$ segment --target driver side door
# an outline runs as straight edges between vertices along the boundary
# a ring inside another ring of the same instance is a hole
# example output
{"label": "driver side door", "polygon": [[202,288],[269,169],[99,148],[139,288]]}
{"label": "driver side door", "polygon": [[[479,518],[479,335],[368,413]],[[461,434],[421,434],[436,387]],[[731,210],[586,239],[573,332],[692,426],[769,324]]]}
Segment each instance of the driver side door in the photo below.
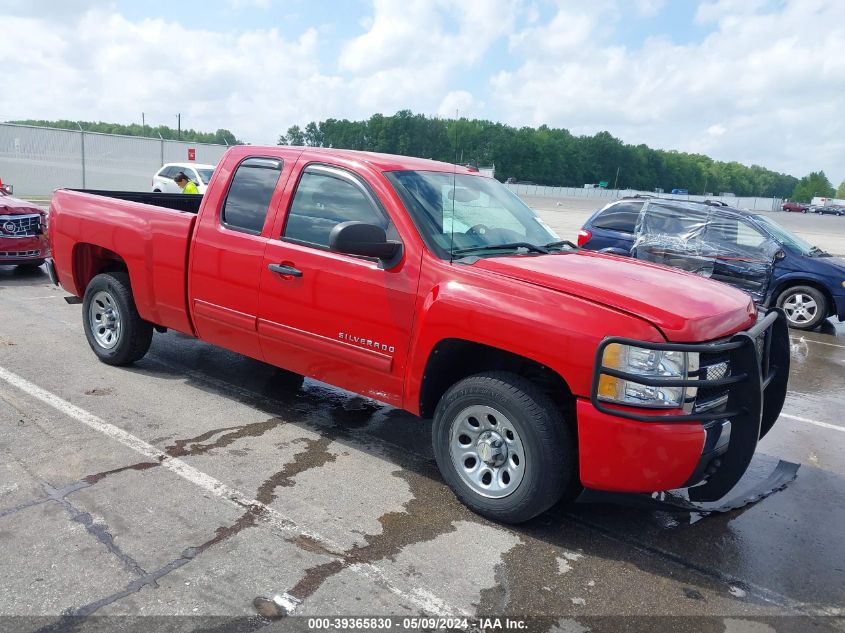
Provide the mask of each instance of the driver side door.
{"label": "driver side door", "polygon": [[354,173],[335,165],[311,163],[303,168],[293,190],[289,194],[290,202],[282,229],[268,241],[263,261],[258,326],[259,337],[265,359],[269,362],[307,376],[398,406],[402,404],[403,383],[419,276],[419,256],[409,257],[407,250],[399,263],[387,270],[379,260],[334,252],[329,249],[329,235],[336,224],[353,220],[383,226],[389,239],[402,240],[387,210],[366,181]]}

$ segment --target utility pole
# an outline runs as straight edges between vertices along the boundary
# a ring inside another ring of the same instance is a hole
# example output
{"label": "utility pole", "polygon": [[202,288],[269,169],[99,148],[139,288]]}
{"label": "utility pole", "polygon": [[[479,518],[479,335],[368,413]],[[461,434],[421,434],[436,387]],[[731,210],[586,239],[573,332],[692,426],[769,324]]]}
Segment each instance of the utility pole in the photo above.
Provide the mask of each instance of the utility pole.
{"label": "utility pole", "polygon": [[702,195],[707,195],[706,188],[707,190],[707,183],[708,175],[705,171],[704,187],[704,191],[703,189]]}
{"label": "utility pole", "polygon": [[82,188],[85,189],[86,187],[86,170],[85,147],[85,134],[84,130],[79,122],[76,123],[80,131],[81,137],[81,154]]}
{"label": "utility pole", "polygon": [[142,112],[142,135],[146,136],[145,135],[145,114],[146,113]]}
{"label": "utility pole", "polygon": [[618,179],[620,169],[619,165],[617,168],[615,180],[613,189],[615,190],[617,189]]}
{"label": "utility pole", "polygon": [[181,113],[177,113],[177,140],[181,140]]}

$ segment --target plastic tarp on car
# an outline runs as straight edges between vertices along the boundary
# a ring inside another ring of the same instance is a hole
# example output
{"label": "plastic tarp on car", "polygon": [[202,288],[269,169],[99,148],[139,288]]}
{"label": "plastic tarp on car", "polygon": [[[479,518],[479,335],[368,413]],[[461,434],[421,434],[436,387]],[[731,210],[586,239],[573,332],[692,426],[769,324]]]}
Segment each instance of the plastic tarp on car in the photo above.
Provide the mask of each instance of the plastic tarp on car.
{"label": "plastic tarp on car", "polygon": [[709,207],[698,204],[664,200],[650,200],[643,205],[635,228],[635,240],[631,253],[634,258],[669,266],[721,281],[749,293],[757,303],[762,303],[766,297],[776,255],[781,249],[777,243],[743,220],[740,215],[720,207]]}

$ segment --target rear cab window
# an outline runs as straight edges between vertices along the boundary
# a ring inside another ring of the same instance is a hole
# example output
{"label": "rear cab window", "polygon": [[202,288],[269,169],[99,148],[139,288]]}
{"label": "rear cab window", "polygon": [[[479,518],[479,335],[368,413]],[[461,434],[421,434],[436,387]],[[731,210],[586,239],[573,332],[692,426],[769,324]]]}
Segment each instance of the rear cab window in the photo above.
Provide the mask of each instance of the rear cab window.
{"label": "rear cab window", "polygon": [[624,233],[634,234],[643,202],[622,202],[608,208],[597,216],[592,223],[592,227],[603,229],[616,231]]}
{"label": "rear cab window", "polygon": [[269,206],[283,168],[283,160],[275,158],[252,157],[244,160],[239,164],[232,178],[228,192],[220,213],[221,224],[232,230],[259,235],[263,229]]}

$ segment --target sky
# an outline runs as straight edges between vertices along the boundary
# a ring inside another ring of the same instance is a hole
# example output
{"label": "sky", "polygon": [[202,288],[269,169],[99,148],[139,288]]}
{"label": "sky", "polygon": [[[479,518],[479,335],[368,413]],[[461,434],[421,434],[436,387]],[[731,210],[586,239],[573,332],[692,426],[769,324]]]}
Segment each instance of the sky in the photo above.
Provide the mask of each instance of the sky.
{"label": "sky", "polygon": [[405,109],[432,115],[488,119],[514,125],[562,127],[580,135],[606,130],[627,143],[708,154],[714,159],[760,165],[800,177],[822,168],[836,187],[845,176],[845,0],[278,0],[138,1],[47,0],[4,0],[0,5],[0,119],[63,119],[137,123],[176,125],[176,113],[181,113],[183,127],[210,132],[222,127],[253,144],[273,144],[290,125],[329,118],[361,119]]}

